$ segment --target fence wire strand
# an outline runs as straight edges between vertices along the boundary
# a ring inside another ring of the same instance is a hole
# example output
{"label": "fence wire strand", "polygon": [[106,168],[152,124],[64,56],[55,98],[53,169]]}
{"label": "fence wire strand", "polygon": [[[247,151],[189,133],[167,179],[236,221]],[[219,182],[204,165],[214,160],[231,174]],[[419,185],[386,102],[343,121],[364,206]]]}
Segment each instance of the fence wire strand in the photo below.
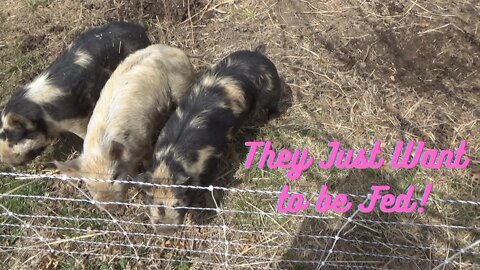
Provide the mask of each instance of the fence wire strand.
{"label": "fence wire strand", "polygon": [[[132,184],[164,188],[204,190],[211,196],[214,207],[171,207],[160,205],[123,202],[97,202],[73,183],[80,181],[87,182],[91,181],[109,183],[133,183],[129,181],[114,180],[33,174],[0,172],[0,182],[6,177],[15,177],[19,180],[40,179],[66,181],[81,193],[84,199],[18,194],[11,192],[0,194],[0,198],[11,199],[25,199],[42,202],[78,203],[103,208],[110,219],[77,216],[49,215],[39,215],[18,213],[0,204],[3,211],[0,216],[6,219],[0,223],[1,232],[6,232],[5,228],[20,228],[23,234],[31,231],[34,235],[17,235],[5,233],[0,233],[0,239],[23,240],[23,246],[0,246],[3,251],[18,251],[23,250],[48,252],[52,254],[62,254],[72,256],[91,256],[116,259],[120,258],[138,261],[169,263],[177,263],[188,262],[195,265],[232,269],[282,269],[282,264],[310,264],[319,269],[329,266],[338,268],[384,270],[389,268],[376,267],[387,261],[403,261],[422,262],[435,265],[435,270],[451,264],[480,268],[480,264],[456,260],[463,255],[476,256],[480,255],[476,249],[480,241],[475,242],[462,249],[408,245],[386,242],[348,239],[346,229],[358,224],[392,226],[403,226],[479,232],[480,227],[457,225],[374,220],[358,218],[359,209],[352,213],[348,218],[341,215],[282,214],[274,211],[263,211],[255,207],[256,211],[222,208],[221,203],[216,199],[215,191],[235,193],[264,195],[276,200],[280,192],[276,191],[228,188],[211,186],[205,187],[155,184],[136,182]],[[180,209],[196,211],[208,211],[216,213],[215,219],[220,221],[221,225],[175,224],[155,224],[119,219],[104,209],[104,205],[111,205],[147,209],[153,207],[168,209]],[[319,235],[295,233],[257,226],[253,224],[248,228],[236,228],[227,222],[227,215],[239,216],[244,215],[254,215],[261,219],[289,218],[294,219],[300,218],[304,220],[339,221],[341,226],[335,233],[327,235]],[[192,229],[216,231],[216,237],[207,238],[160,234],[155,230],[169,227],[183,229],[182,233]],[[110,254],[106,252],[82,252],[59,246],[68,243],[93,247],[108,249],[113,247],[129,249],[136,256]],[[260,249],[278,252],[321,253],[321,259],[302,259],[260,255],[256,256],[247,255]],[[276,239],[290,239],[294,237],[325,241],[324,249],[292,246],[281,244],[269,244]],[[337,246],[341,242],[369,246],[387,247],[396,252],[387,254],[368,252],[358,252],[342,250]],[[141,256],[137,250],[158,250],[184,254],[186,259],[160,258],[153,253],[149,256]],[[58,224],[50,225],[52,221],[77,222],[84,224],[97,223],[105,224],[101,229],[86,228],[62,226]],[[442,199],[436,198],[431,200],[440,203],[467,205],[471,207],[480,206],[480,202],[464,200]],[[175,247],[151,244],[153,240],[186,242],[191,246]],[[353,260],[349,261],[336,261],[331,258],[335,255],[370,258],[378,261]],[[454,254],[443,261],[427,255],[433,250]],[[56,233],[64,231],[79,234],[67,238],[44,236],[47,232]],[[398,248],[406,251],[419,250],[427,257],[412,256],[396,253]],[[349,194],[347,196],[368,201],[369,196]],[[130,226],[134,226],[149,230],[147,233],[131,230]],[[148,239],[147,244],[134,242],[137,238]],[[250,235],[258,236],[256,241],[246,239]],[[92,236],[102,237],[99,241],[90,240]],[[124,241],[115,240],[111,236],[123,237]],[[312,193],[298,193],[306,195],[319,195]],[[210,257],[215,261],[207,261]],[[45,221],[40,224],[34,222]]]}
{"label": "fence wire strand", "polygon": [[[61,216],[29,215],[7,212],[0,213],[0,216],[8,217],[14,215],[19,218],[38,219],[55,220],[70,221],[87,222],[120,223],[128,225],[150,227],[154,228],[171,227],[176,227],[182,229],[200,229],[223,230],[225,226],[188,224],[154,224],[121,220],[117,219],[113,220],[98,218],[67,217]],[[337,236],[308,235],[309,234],[295,234],[296,237],[302,237],[316,239],[336,240],[350,243],[370,245],[379,245],[392,249],[396,248],[405,249],[436,250],[442,251],[459,252],[462,251],[459,249],[432,247],[396,244],[392,243],[368,241],[355,239],[348,239]],[[260,228],[256,230],[244,230],[232,228],[229,228],[229,232],[234,233],[250,235],[255,234],[263,234],[269,228]],[[249,243],[248,245],[251,245],[256,247],[271,248],[279,249],[282,246],[265,245]],[[287,237],[292,235],[288,233],[275,231],[277,232],[269,232],[270,235],[281,236]],[[301,248],[293,248],[302,251],[318,251],[317,249]],[[478,252],[467,250],[465,253],[476,255],[480,255],[480,252]],[[229,244],[239,244],[234,241]]]}
{"label": "fence wire strand", "polygon": [[[83,182],[117,183],[130,184],[142,186],[165,188],[194,189],[208,191],[210,187],[196,186],[174,185],[167,185],[135,181],[136,182],[121,180],[114,180],[91,178],[84,178],[70,177],[63,175],[28,174],[24,173],[20,173],[0,172],[0,176],[7,177],[14,177],[18,180],[47,179],[46,180],[72,181]],[[216,190],[235,193],[248,193],[273,196],[277,196],[282,192],[276,191],[246,189],[230,188],[215,186],[213,188]],[[480,202],[475,201],[452,199],[443,199],[431,198],[428,200],[442,203],[457,204],[466,204],[474,206],[480,206]],[[353,198],[367,199],[369,195],[348,194],[344,194]],[[299,192],[297,193],[310,196],[318,195],[317,193],[307,192]],[[416,198],[417,201],[422,201],[422,198]],[[334,192],[332,195],[336,195]]]}
{"label": "fence wire strand", "polygon": [[[130,203],[118,202],[98,202],[93,200],[77,199],[57,197],[10,194],[2,193],[0,197],[22,198],[26,199],[59,201],[83,203],[94,205],[106,205],[129,206],[139,208],[145,208],[156,207],[170,209],[181,209],[197,211],[218,211],[214,208],[192,207],[176,207],[176,208],[163,205]],[[228,209],[221,209],[221,213],[266,216],[272,216],[284,218],[302,218],[322,220],[331,220],[340,219],[347,220],[347,218],[340,216],[320,216],[296,214],[284,214],[276,212],[259,212]],[[480,227],[472,226],[449,225],[445,224],[428,224],[409,222],[394,222],[371,220],[355,219],[351,222],[362,223],[366,223],[382,225],[414,226],[419,227],[441,228],[446,229],[468,230],[479,231]]]}

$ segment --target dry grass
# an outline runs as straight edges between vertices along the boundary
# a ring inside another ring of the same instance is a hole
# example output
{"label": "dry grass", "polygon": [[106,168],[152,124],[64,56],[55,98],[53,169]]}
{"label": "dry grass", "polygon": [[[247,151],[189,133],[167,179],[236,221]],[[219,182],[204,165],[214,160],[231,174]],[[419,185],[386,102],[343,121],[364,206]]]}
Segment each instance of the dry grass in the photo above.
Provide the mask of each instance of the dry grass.
{"label": "dry grass", "polygon": [[[193,60],[199,71],[237,49],[249,48],[259,43],[266,43],[268,55],[276,64],[285,82],[286,93],[281,117],[262,127],[246,127],[240,131],[233,145],[236,150],[225,163],[219,184],[230,187],[277,190],[287,182],[283,172],[244,170],[243,162],[246,152],[242,143],[252,140],[271,140],[276,148],[310,148],[316,157],[327,157],[327,142],[339,140],[352,149],[370,148],[373,142],[380,139],[388,160],[398,140],[425,141],[430,148],[443,149],[455,148],[461,139],[467,140],[473,164],[465,171],[427,171],[419,169],[408,171],[392,171],[387,168],[377,171],[323,171],[313,169],[294,185],[296,191],[316,192],[326,182],[333,191],[340,193],[367,194],[371,185],[388,183],[399,193],[412,184],[434,183],[433,197],[479,201],[480,183],[478,176],[480,145],[480,73],[479,5],[472,1],[352,1],[340,0],[318,1],[250,1],[187,1],[124,0],[112,1],[6,1],[0,13],[0,98],[5,102],[17,86],[28,81],[46,66],[79,33],[87,27],[118,19],[143,20],[149,24],[152,38],[155,42],[178,46],[193,54],[206,54],[203,58]],[[461,249],[479,239],[479,206],[430,202],[427,215],[358,214],[353,222],[344,227],[339,236],[353,241],[339,241],[328,261],[342,266],[325,269],[351,269],[355,266],[397,269],[429,269],[454,253],[448,249]],[[200,265],[199,261],[225,262],[224,232],[217,229],[186,229],[169,239],[149,237],[129,237],[134,244],[153,246],[157,248],[135,247],[139,256],[152,259],[140,261],[118,258],[118,256],[135,256],[133,249],[116,245],[106,246],[76,243],[71,240],[126,243],[123,235],[105,235],[91,230],[119,230],[118,226],[97,222],[63,221],[51,219],[25,219],[31,224],[84,229],[84,232],[39,229],[35,231],[1,227],[2,233],[22,236],[70,239],[52,246],[59,250],[108,254],[113,256],[77,256],[20,250],[13,253],[0,253],[3,266],[18,269],[218,269],[226,267]],[[289,260],[311,261],[323,259],[334,240],[306,237],[301,235],[335,236],[346,220],[339,218],[332,220],[237,214],[222,216],[231,230],[254,230],[259,232],[252,234],[229,231],[227,241],[251,244],[229,246],[229,254],[263,257],[255,260],[247,257],[229,257],[228,265],[292,269],[316,269],[316,264],[285,262]],[[109,218],[87,204],[0,198],[2,205],[17,213],[54,216]],[[64,183],[22,182],[3,180],[0,185],[2,193],[42,195],[83,198],[76,187]],[[222,208],[249,211],[275,213],[276,198],[230,193],[222,203]],[[5,170],[40,172],[52,158],[65,159],[73,150],[57,145],[27,168],[1,168]],[[478,228],[466,230],[367,222],[369,220],[388,222],[414,222],[420,224],[447,224]],[[223,226],[222,218],[206,213],[188,222]],[[2,239],[2,245],[21,247],[43,244],[31,239]],[[121,217],[125,220],[147,222],[145,213],[132,207]],[[149,234],[153,233],[150,227],[128,225],[122,229]],[[480,263],[478,255],[464,254],[457,262]],[[187,241],[177,238],[191,238],[221,240],[217,242]],[[444,269],[475,269],[471,266],[452,264]],[[207,253],[173,251],[169,248],[203,251]],[[17,223],[21,221],[5,217],[2,222]],[[172,259],[176,262],[160,262],[153,259]],[[367,244],[354,241],[380,242],[384,244]],[[394,256],[418,258],[398,259]],[[405,248],[398,245],[417,247]]]}

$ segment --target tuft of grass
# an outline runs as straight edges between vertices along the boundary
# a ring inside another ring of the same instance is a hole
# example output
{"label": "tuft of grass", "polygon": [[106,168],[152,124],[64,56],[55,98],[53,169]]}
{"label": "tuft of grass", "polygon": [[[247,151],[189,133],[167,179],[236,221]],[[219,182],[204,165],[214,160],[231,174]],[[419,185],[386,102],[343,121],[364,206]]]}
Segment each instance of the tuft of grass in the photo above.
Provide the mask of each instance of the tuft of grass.
{"label": "tuft of grass", "polygon": [[31,12],[33,13],[34,12],[41,6],[47,6],[53,2],[53,0],[26,0],[26,4],[30,11]]}
{"label": "tuft of grass", "polygon": [[120,269],[127,269],[128,261],[125,259],[120,259],[118,262],[118,267],[119,265]]}
{"label": "tuft of grass", "polygon": [[177,258],[174,258],[176,261],[173,263],[172,264],[173,269],[180,270],[189,270],[191,268],[192,264],[187,260],[188,261],[183,261],[184,259],[188,259],[185,257],[181,257]]}
{"label": "tuft of grass", "polygon": [[254,18],[255,15],[254,12],[247,8],[246,10],[245,8],[244,14],[246,18],[250,19]]}
{"label": "tuft of grass", "polygon": [[58,266],[55,268],[59,270],[81,269],[90,269],[113,270],[114,268],[108,265],[103,263],[101,264],[93,260],[87,260],[80,258],[72,257],[68,257],[60,260],[58,260]]}
{"label": "tuft of grass", "polygon": [[[29,182],[19,181],[9,177],[2,177],[0,181],[0,193],[5,194],[11,194],[32,195],[32,196],[44,194],[46,188],[45,184],[34,180]],[[0,197],[0,205],[12,212],[19,214],[28,215],[33,214],[33,210],[38,203],[33,200],[20,198]],[[22,235],[22,229],[18,227],[0,227],[0,234],[11,235]],[[0,221],[1,224],[19,224],[20,221],[11,217],[1,216]],[[6,210],[2,209],[3,214]],[[9,240],[6,237],[5,240]]]}
{"label": "tuft of grass", "polygon": [[36,55],[32,52],[25,52],[25,45],[23,41],[18,42],[8,50],[6,50],[5,55],[8,55],[8,58],[11,59],[7,69],[5,73],[8,75],[13,75],[20,74],[16,77],[22,77],[21,75],[22,73],[40,69],[45,63],[43,59]]}
{"label": "tuft of grass", "polygon": [[[5,194],[11,193],[16,194],[30,195],[35,196],[44,194],[45,190],[45,184],[41,182],[37,181],[28,181],[30,182],[19,181],[9,177],[3,177],[0,183],[0,193]],[[5,207],[11,211],[21,214],[32,214],[32,200],[25,199],[19,198],[12,198],[0,197],[0,203]]]}

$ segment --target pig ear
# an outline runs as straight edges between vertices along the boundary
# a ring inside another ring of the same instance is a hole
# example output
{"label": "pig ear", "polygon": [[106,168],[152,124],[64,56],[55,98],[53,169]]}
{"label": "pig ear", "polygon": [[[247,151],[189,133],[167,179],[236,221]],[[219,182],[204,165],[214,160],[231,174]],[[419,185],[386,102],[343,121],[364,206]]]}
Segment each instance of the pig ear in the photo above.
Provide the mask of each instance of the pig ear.
{"label": "pig ear", "polygon": [[5,116],[6,120],[6,126],[12,128],[12,129],[21,128],[30,129],[34,129],[35,126],[33,122],[25,117],[15,113],[9,113]]}
{"label": "pig ear", "polygon": [[54,163],[58,170],[63,174],[72,176],[76,176],[80,171],[80,160],[78,159],[74,159],[76,160],[65,161],[67,162],[62,162],[54,161]]}
{"label": "pig ear", "polygon": [[178,185],[186,185],[190,182],[191,182],[192,179],[193,178],[185,174],[181,174],[176,177],[176,179],[175,184]]}
{"label": "pig ear", "polygon": [[112,141],[110,147],[109,151],[109,155],[110,159],[114,160],[118,160],[122,159],[126,156],[127,152],[126,146],[121,143],[116,141]]}

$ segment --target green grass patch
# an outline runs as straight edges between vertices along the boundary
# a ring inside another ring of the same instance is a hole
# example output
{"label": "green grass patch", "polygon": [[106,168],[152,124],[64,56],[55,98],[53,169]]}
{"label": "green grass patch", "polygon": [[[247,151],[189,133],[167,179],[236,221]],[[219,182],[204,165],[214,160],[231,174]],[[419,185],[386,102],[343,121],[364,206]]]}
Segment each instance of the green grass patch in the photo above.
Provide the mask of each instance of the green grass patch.
{"label": "green grass patch", "polygon": [[[2,177],[2,180],[0,182],[0,193],[5,194],[11,194],[26,195],[37,196],[45,194],[46,187],[45,183],[43,183],[37,180],[29,181],[19,181],[9,177]],[[13,198],[4,196],[0,198],[0,203],[6,208],[10,211],[20,214],[32,214],[32,211],[37,202],[31,199],[19,198]]]}
{"label": "green grass patch", "polygon": [[24,53],[24,46],[25,46],[23,42],[17,42],[13,48],[9,50],[9,57],[12,62],[8,69],[7,68],[7,73],[12,73],[17,71],[22,72],[26,70],[35,69],[39,68],[43,63],[40,58],[32,53]]}
{"label": "green grass patch", "polygon": [[188,270],[191,268],[192,264],[188,259],[189,258],[183,257],[178,257],[173,259],[176,261],[172,262],[172,265],[173,269],[180,270]]}
{"label": "green grass patch", "polygon": [[[44,194],[46,188],[45,184],[36,180],[25,182],[27,181],[19,181],[9,177],[1,177],[0,186],[0,194],[10,194],[29,195],[36,196]],[[22,198],[15,198],[4,196],[0,197],[0,204],[3,206],[0,213],[5,213],[7,210],[17,214],[28,215],[32,215],[34,207],[39,203],[34,200]],[[21,235],[22,231],[22,227],[14,227],[0,226],[0,235]],[[0,224],[21,224],[20,220],[15,218],[2,215],[0,218]],[[16,239],[8,238],[1,238],[0,242],[5,241],[9,244],[13,244]]]}

